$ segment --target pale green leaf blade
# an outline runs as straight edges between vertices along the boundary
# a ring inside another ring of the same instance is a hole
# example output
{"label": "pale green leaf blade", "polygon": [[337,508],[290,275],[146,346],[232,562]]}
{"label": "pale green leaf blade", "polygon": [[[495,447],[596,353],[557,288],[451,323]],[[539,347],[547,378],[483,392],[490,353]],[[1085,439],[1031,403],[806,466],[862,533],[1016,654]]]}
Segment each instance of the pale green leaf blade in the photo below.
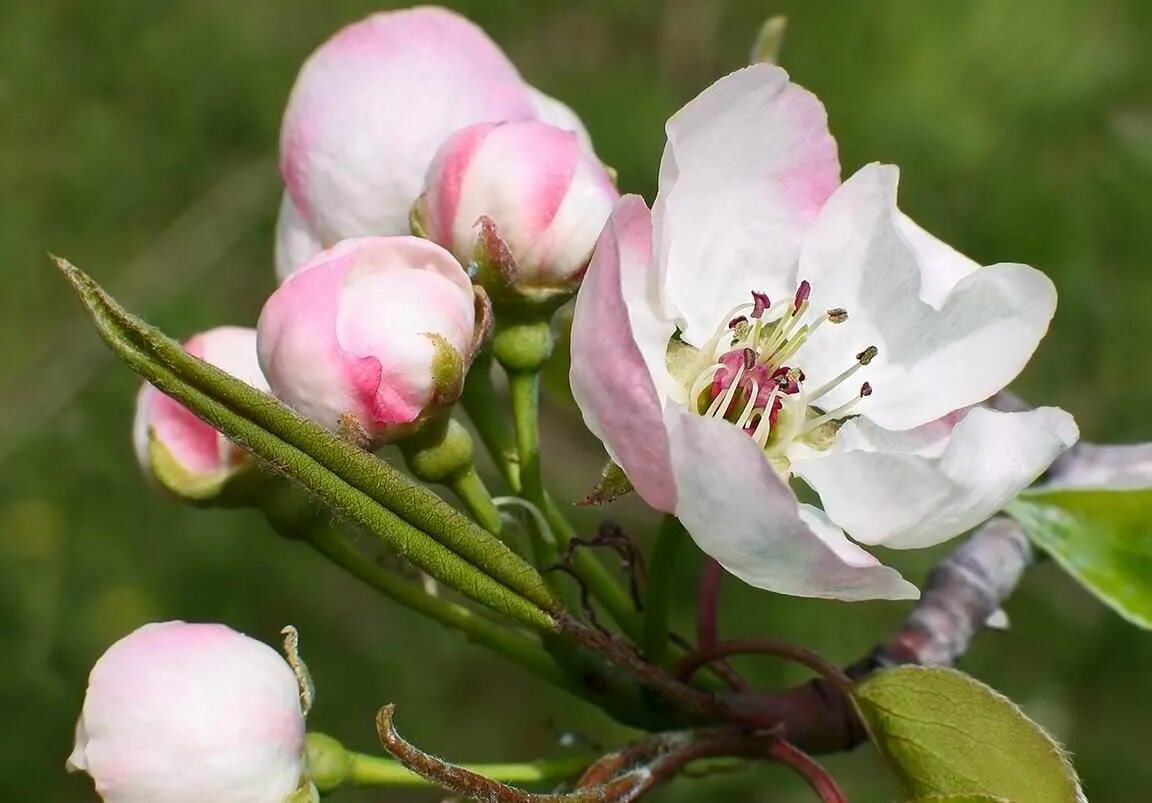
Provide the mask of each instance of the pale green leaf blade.
{"label": "pale green leaf blade", "polygon": [[925,797],[920,797],[908,802],[910,803],[1017,803],[1003,797],[980,794],[956,794],[954,795],[936,795]]}
{"label": "pale green leaf blade", "polygon": [[1134,624],[1152,630],[1152,489],[1120,490],[1096,489],[1053,489],[1027,492],[1006,509],[1021,525],[1036,546],[1054,558],[1064,569],[1101,600]]}
{"label": "pale green leaf blade", "polygon": [[877,673],[856,685],[856,703],[873,739],[910,795],[921,797],[956,795],[983,795],[1023,803],[1080,803],[1084,800],[1076,775],[1060,746],[1004,696],[959,671],[943,668],[901,667]]}

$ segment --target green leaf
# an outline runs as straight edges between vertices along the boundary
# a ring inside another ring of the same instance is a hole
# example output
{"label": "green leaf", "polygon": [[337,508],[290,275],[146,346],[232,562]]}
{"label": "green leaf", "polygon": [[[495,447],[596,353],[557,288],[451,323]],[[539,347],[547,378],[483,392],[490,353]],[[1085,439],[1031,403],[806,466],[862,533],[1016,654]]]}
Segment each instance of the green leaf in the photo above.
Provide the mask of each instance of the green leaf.
{"label": "green leaf", "polygon": [[1100,599],[1134,624],[1152,630],[1152,489],[1120,490],[1094,489],[1052,489],[1027,492],[1011,504],[1006,511],[1019,522],[1034,544],[1052,557],[1071,575]]}
{"label": "green leaf", "polygon": [[908,802],[910,803],[1017,803],[1002,797],[979,794],[959,794],[957,795],[935,795],[927,797],[921,797]]}
{"label": "green leaf", "polygon": [[942,668],[902,667],[876,673],[856,686],[855,701],[873,739],[910,795],[923,798],[973,795],[1007,799],[1013,803],[1080,803],[1084,801],[1076,775],[1060,746],[1004,696],[959,671]]}
{"label": "green leaf", "polygon": [[166,394],[177,400],[245,449],[264,459],[270,466],[307,488],[329,507],[381,538],[395,551],[432,576],[469,597],[523,623],[550,631],[556,627],[547,610],[556,605],[538,573],[504,544],[431,492],[369,453],[350,446],[265,393],[190,355],[177,343],[120,308],[90,277],[62,259],[56,263],[77,291],[105,342],[132,368]]}

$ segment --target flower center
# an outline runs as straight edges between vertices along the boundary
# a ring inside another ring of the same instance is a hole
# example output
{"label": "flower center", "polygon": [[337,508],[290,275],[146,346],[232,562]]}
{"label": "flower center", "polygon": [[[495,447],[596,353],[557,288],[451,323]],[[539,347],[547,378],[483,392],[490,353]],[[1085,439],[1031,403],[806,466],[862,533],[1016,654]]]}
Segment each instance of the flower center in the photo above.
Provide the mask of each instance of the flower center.
{"label": "flower center", "polygon": [[825,324],[837,325],[847,320],[848,312],[840,307],[816,313],[810,309],[811,284],[805,280],[800,283],[789,305],[781,311],[775,310],[765,293],[752,292],[752,301],[735,307],[698,354],[696,366],[689,376],[687,404],[701,415],[726,419],[746,431],[770,457],[784,459],[787,448],[798,440],[815,449],[828,449],[842,423],[849,417],[858,400],[873,393],[871,385],[865,381],[851,401],[830,409],[820,401],[852,378],[878,354],[876,346],[869,346],[855,355],[855,361],[829,381],[815,388],[808,387],[804,370],[796,364],[800,348]]}

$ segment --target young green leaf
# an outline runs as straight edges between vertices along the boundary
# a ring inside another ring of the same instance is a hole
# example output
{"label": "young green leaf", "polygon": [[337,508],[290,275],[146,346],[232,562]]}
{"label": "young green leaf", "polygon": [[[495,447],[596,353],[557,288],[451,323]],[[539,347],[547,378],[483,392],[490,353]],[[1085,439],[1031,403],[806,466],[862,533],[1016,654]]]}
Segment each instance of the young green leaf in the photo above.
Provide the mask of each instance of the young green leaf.
{"label": "young green leaf", "polygon": [[952,795],[957,800],[1006,799],[1015,803],[1083,803],[1078,779],[1060,746],[1006,697],[959,671],[943,668],[901,667],[877,673],[857,685],[854,699],[874,741],[909,794],[921,799]]}
{"label": "young green leaf", "polygon": [[1134,624],[1146,629],[1152,628],[1152,490],[1062,489],[1028,491],[1006,509],[1020,524],[1036,546],[1050,555],[1070,574],[1100,599]]}
{"label": "young green leaf", "polygon": [[1015,803],[1017,802],[1002,797],[979,794],[960,794],[958,795],[935,795],[927,797],[920,797],[908,802],[910,803]]}

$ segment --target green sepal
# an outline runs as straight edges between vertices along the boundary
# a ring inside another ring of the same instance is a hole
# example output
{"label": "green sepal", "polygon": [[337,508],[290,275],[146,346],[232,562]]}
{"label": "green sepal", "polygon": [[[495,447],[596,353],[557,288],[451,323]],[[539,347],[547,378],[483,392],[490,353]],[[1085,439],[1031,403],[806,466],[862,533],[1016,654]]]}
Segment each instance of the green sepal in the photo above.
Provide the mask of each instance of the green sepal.
{"label": "green sepal", "polygon": [[589,494],[580,500],[577,504],[583,506],[599,506],[609,503],[634,492],[634,487],[631,481],[620,466],[613,461],[609,460],[602,469],[600,479]]}

